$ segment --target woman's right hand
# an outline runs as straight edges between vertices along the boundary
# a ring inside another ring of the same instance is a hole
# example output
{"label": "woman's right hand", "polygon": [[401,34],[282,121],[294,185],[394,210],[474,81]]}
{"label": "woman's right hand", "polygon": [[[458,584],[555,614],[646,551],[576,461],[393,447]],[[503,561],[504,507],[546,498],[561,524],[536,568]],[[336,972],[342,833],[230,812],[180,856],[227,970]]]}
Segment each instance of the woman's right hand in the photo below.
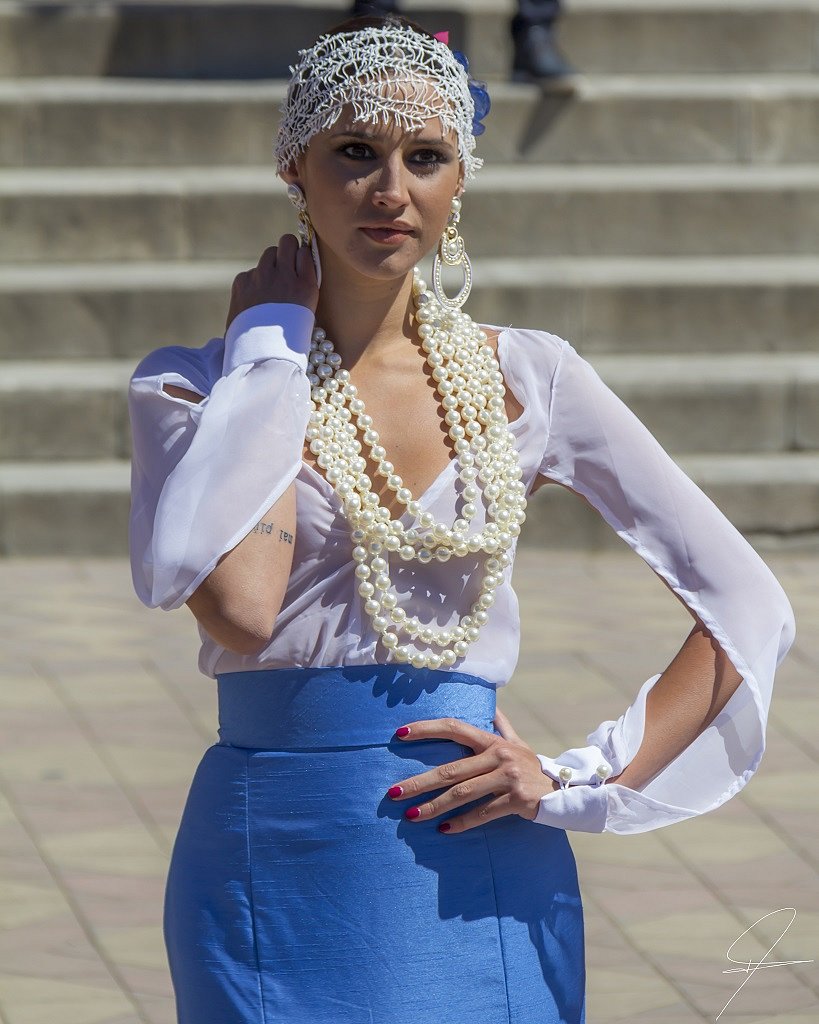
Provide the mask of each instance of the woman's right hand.
{"label": "woman's right hand", "polygon": [[255,305],[271,302],[282,302],[303,305],[315,313],[318,303],[319,291],[315,268],[310,247],[300,245],[297,237],[292,234],[285,234],[280,238],[279,245],[267,248],[262,254],[256,267],[238,274],[233,282],[226,329],[238,314]]}

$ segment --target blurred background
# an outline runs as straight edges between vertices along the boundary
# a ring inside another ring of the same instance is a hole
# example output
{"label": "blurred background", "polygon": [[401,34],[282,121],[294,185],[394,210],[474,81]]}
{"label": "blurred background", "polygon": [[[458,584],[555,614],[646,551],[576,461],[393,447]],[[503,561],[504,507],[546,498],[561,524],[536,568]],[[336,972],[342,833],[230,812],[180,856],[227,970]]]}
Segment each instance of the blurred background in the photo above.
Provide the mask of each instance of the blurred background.
{"label": "blurred background", "polygon": [[[819,258],[819,88],[815,0],[568,0],[557,28],[562,49],[582,73],[559,84],[510,82],[513,0],[471,0],[448,5],[418,0],[403,9],[433,31],[446,28],[489,87],[493,105],[477,149],[487,163],[465,196],[461,230],[476,267],[470,314],[483,322],[545,329],[571,340],[739,527],[765,548],[813,541],[819,527]],[[162,344],[198,345],[222,332],[231,277],[296,223],[270,155],[289,61],[349,8],[316,0],[292,4],[214,0],[78,0],[70,3],[0,2],[0,552],[17,554],[123,554],[126,550],[129,445],[124,388],[139,357]],[[532,503],[523,541],[585,547],[620,543],[607,527],[558,488],[542,488]]]}
{"label": "blurred background", "polygon": [[[0,0],[0,1024],[171,1024],[176,1019],[160,928],[164,875],[190,778],[204,748],[216,739],[215,687],[196,668],[197,635],[191,614],[148,611],[133,596],[126,556],[129,476],[126,382],[141,356],[164,344],[200,345],[223,330],[231,279],[296,223],[271,154],[287,68],[297,50],[347,14],[347,3],[207,0]],[[555,30],[561,53],[577,73],[512,82],[514,0],[406,1],[403,11],[468,55],[473,75],[487,82],[493,105],[477,150],[487,163],[465,194],[461,228],[476,271],[469,313],[485,323],[544,329],[569,339],[769,561],[795,604],[800,637],[777,682],[764,766],[748,788],[713,815],[639,837],[573,835],[587,911],[590,1024],[712,1022],[742,980],[724,972],[728,945],[763,915],[791,905],[799,914],[775,959],[819,959],[819,741],[817,613],[819,609],[819,0],[566,0]],[[559,488],[542,488],[531,501],[514,572],[524,628],[519,670],[499,701],[528,743],[547,754],[578,744],[599,721],[621,715],[646,677],[663,669],[687,635],[691,620],[649,570],[585,505]],[[759,972],[721,1016],[722,1022],[816,1024],[819,999],[816,963]],[[787,921],[775,917],[734,954],[760,958]]]}

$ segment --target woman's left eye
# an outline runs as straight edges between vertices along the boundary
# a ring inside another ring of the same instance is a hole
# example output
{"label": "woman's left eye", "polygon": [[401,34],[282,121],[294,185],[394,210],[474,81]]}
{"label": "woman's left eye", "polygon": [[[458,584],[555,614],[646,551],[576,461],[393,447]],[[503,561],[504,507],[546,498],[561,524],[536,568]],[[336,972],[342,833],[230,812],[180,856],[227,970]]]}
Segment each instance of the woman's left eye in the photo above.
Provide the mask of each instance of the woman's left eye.
{"label": "woman's left eye", "polygon": [[[420,151],[416,155],[424,158],[416,161],[423,164],[437,164],[447,162],[446,156],[437,150],[428,149]],[[430,157],[433,159],[428,159]]]}

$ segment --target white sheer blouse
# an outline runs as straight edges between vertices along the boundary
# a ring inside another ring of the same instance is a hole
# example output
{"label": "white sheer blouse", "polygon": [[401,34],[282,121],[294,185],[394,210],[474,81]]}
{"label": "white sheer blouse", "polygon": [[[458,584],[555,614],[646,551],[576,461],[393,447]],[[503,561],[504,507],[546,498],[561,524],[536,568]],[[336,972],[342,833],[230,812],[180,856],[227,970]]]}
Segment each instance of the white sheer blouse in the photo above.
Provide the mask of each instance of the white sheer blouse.
{"label": "white sheer blouse", "polygon": [[[792,607],[776,579],[754,550],[568,343],[543,331],[499,327],[498,359],[506,384],[524,410],[509,426],[515,437],[528,495],[540,474],[581,494],[697,615],[723,648],[744,679],[723,710],[693,743],[638,791],[602,779],[620,773],[633,758],[643,739],[646,697],[660,674],[644,682],[620,720],[604,722],[579,746],[553,758],[538,754],[544,772],[557,779],[565,768],[560,789],[543,797],[536,821],[566,829],[628,833],[653,829],[716,808],[742,788],[760,765],[775,671],[794,639]],[[292,482],[296,481],[297,523],[292,573],[270,642],[258,656],[240,656],[218,645],[200,625],[200,670],[206,675],[256,669],[389,662],[393,656],[378,645],[357,591],[349,527],[332,486],[301,458],[310,405],[306,367],[314,314],[298,304],[272,303],[252,307],[234,319],[224,339],[214,337],[201,348],[169,347],[154,351],[137,366],[128,392],[133,441],[130,547],[132,574],[137,595],[147,606],[174,609],[182,605],[225,554],[243,539]],[[392,581],[407,614],[439,628],[453,625],[477,596],[483,553],[444,562],[391,564]],[[453,668],[503,687],[509,682],[518,658],[520,619],[509,566],[480,638]],[[461,504],[461,482],[453,459],[418,501],[439,520],[453,521]],[[175,383],[204,397],[198,404],[168,395],[162,386]],[[485,523],[480,502],[473,532]]]}

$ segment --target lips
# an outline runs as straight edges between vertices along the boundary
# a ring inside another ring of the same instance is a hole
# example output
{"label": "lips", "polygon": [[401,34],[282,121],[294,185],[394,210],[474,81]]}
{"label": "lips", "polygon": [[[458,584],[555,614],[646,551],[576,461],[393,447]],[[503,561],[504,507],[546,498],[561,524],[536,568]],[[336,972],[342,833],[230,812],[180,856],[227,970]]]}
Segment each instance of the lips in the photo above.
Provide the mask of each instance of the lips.
{"label": "lips", "polygon": [[399,228],[394,226],[385,226],[383,227],[362,227],[361,230],[370,238],[378,242],[394,244],[411,235],[412,231],[408,229]]}

